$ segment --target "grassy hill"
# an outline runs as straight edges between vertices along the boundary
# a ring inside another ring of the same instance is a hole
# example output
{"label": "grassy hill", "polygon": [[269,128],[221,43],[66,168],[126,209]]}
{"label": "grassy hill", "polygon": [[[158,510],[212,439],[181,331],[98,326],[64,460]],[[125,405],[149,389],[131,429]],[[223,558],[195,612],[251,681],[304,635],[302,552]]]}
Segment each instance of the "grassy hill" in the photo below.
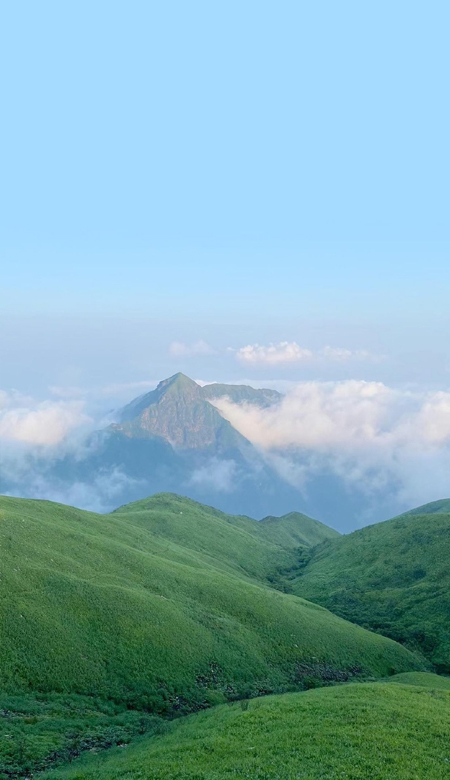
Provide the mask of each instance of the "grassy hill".
{"label": "grassy hill", "polygon": [[437,501],[426,504],[408,511],[402,514],[401,516],[416,515],[422,515],[440,513],[445,513],[450,514],[450,499],[442,499]]}
{"label": "grassy hill", "polygon": [[167,734],[143,739],[132,746],[113,750],[101,757],[82,759],[71,768],[46,774],[45,780],[151,780],[225,780],[229,778],[260,780],[320,780],[338,778],[349,780],[413,780],[442,780],[450,776],[450,691],[441,689],[439,678],[423,680],[424,684],[386,683],[356,684],[266,698],[249,702],[218,707],[210,711],[194,715],[171,725]]}
{"label": "grassy hill", "polygon": [[450,556],[450,513],[445,513],[446,502],[435,503],[390,520],[326,542],[315,549],[309,561],[294,585],[294,592],[325,606],[341,616],[389,636],[411,647],[416,647],[429,657],[437,670],[446,673],[450,672],[450,569],[448,563]]}
{"label": "grassy hill", "polygon": [[262,536],[276,544],[286,547],[304,546],[311,547],[317,545],[326,540],[340,536],[338,532],[318,521],[298,512],[291,512],[280,517],[269,516],[260,521],[260,531]]}
{"label": "grassy hill", "polygon": [[376,675],[412,670],[421,667],[415,657],[393,642],[349,624],[321,608],[271,589],[244,573],[243,561],[231,564],[229,546],[237,533],[248,560],[248,571],[261,567],[261,547],[254,546],[254,538],[226,520],[212,527],[216,543],[221,530],[222,548],[197,550],[182,544],[192,504],[176,498],[180,528],[178,540],[173,516],[165,537],[160,519],[155,533],[151,527],[156,514],[123,510],[102,516],[45,501],[2,498],[0,504],[1,593],[0,604],[1,659],[0,686],[8,693],[33,690],[94,695],[161,714],[188,711],[218,700],[297,687],[313,678],[342,679],[359,672]]}

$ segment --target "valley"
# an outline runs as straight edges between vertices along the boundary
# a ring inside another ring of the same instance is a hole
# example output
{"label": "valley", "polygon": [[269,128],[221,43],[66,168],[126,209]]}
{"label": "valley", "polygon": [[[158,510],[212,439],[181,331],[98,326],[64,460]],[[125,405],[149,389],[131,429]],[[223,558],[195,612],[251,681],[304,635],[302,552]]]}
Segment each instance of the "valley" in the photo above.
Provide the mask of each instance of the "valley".
{"label": "valley", "polygon": [[[429,729],[437,768],[443,748],[432,734],[439,716],[444,741],[450,693],[448,679],[432,672],[447,672],[445,601],[425,597],[445,574],[445,541],[450,524],[445,502],[437,504],[434,512],[424,509],[345,537],[299,512],[257,521],[245,515],[233,516],[175,494],[161,493],[101,515],[52,502],[6,497],[0,498],[0,636],[0,778],[49,777],[97,778],[123,776],[125,760],[129,777],[209,777],[225,749],[224,774],[239,766],[239,777],[291,777],[300,758],[313,779],[318,759],[336,770],[358,754],[358,772],[347,777],[362,778],[365,765],[376,760],[373,729],[385,719],[402,718],[397,731],[389,737],[397,770],[410,750],[409,728]],[[340,754],[339,741],[355,741],[350,753]],[[377,595],[375,573],[391,593]],[[427,642],[407,632],[407,625],[417,625]],[[353,732],[360,713],[366,713],[362,733]],[[425,751],[414,748],[418,768],[426,760]],[[430,653],[427,631],[441,640]],[[351,589],[351,576],[359,584],[360,603]],[[290,749],[283,747],[282,732],[289,736]],[[388,607],[390,624],[379,624]],[[419,561],[428,575],[418,578]],[[366,579],[372,596],[363,598]],[[338,713],[352,711],[350,721]]]}

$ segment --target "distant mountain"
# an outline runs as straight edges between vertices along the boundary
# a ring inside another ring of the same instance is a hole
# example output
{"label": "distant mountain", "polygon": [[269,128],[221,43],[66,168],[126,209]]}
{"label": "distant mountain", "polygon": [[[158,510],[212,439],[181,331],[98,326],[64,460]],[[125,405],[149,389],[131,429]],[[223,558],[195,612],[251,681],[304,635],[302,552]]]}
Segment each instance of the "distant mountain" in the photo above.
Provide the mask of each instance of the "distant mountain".
{"label": "distant mountain", "polygon": [[450,674],[450,512],[445,511],[449,504],[448,499],[429,504],[395,518],[325,542],[314,549],[311,556],[294,585],[295,593],[325,606],[337,614],[370,629],[378,631],[412,648],[417,648],[430,659],[438,671]]}
{"label": "distant mountain", "polygon": [[155,390],[136,399],[122,409],[119,414],[120,422],[111,426],[111,430],[131,438],[161,438],[177,450],[197,450],[205,452],[210,451],[216,455],[222,455],[239,450],[248,448],[249,442],[235,430],[229,422],[222,417],[218,411],[208,400],[203,388],[182,373],[178,374],[159,383]]}
{"label": "distant mountain", "polygon": [[231,385],[216,383],[212,383],[202,387],[202,394],[204,398],[213,399],[227,397],[235,403],[249,403],[260,406],[262,408],[266,408],[278,402],[283,398],[282,394],[274,390],[268,389],[256,389],[246,385]]}
{"label": "distant mountain", "polygon": [[[279,514],[296,507],[301,500],[298,491],[284,480],[255,447],[224,418],[212,401],[225,396],[237,403],[250,403],[265,408],[280,401],[282,395],[273,390],[221,384],[199,385],[181,372],[159,383],[156,389],[137,398],[116,413],[117,421],[90,437],[80,456],[66,455],[55,462],[44,476],[54,489],[50,496],[64,495],[65,486],[77,485],[85,507],[100,506],[107,509],[120,502],[127,503],[157,492],[178,492],[204,503],[214,505],[227,512],[261,517],[269,512]],[[3,491],[33,496],[21,485],[19,491],[2,485]]]}
{"label": "distant mountain", "polygon": [[114,413],[114,422],[73,446],[42,450],[35,449],[23,458],[13,459],[0,473],[0,492],[27,497],[35,497],[67,502],[88,509],[105,512],[120,503],[129,503],[152,493],[175,492],[233,514],[245,514],[259,519],[271,515],[279,516],[297,510],[326,522],[344,531],[366,522],[382,519],[395,511],[398,485],[384,482],[378,491],[369,497],[362,480],[350,489],[347,481],[327,460],[311,459],[311,453],[300,448],[259,449],[220,412],[220,399],[227,398],[233,404],[267,409],[281,403],[284,397],[275,390],[253,388],[246,385],[209,384],[202,386],[180,372],[159,383],[155,390],[140,396]]}

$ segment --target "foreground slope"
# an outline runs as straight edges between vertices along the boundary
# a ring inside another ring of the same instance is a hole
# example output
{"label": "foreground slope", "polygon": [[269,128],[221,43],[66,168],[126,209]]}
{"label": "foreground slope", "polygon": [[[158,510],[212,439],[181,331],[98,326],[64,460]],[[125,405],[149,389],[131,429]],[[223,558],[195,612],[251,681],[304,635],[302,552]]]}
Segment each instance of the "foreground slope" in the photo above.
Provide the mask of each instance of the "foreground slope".
{"label": "foreground slope", "polygon": [[[305,686],[311,679],[342,680],[357,674],[383,675],[421,668],[415,656],[392,641],[341,620],[324,609],[296,597],[277,592],[215,557],[220,553],[189,549],[163,534],[161,527],[152,532],[152,523],[125,511],[102,516],[45,501],[2,498],[0,504],[1,583],[0,588],[0,684],[5,692],[49,691],[98,696],[161,714],[189,711],[218,700]],[[231,533],[243,532],[222,520],[225,550]],[[247,556],[252,559],[252,535],[244,536]],[[181,525],[185,515],[178,514]]]}
{"label": "foreground slope", "polygon": [[429,507],[420,507],[420,514],[414,511],[380,524],[374,525],[325,543],[317,548],[294,586],[294,592],[321,604],[347,619],[378,631],[412,647],[417,647],[430,658],[438,671],[450,673],[450,571],[448,563],[450,558],[450,513],[435,510],[437,504],[446,509],[446,503],[437,502]]}
{"label": "foreground slope", "polygon": [[349,780],[426,780],[443,780],[450,777],[450,691],[441,690],[429,680],[425,686],[387,683],[355,684],[251,701],[246,709],[237,704],[194,715],[173,725],[168,734],[147,739],[125,749],[116,749],[101,757],[82,760],[71,768],[44,775],[49,780],[118,780],[125,777],[129,780],[223,780],[230,778],[261,780],[319,780],[338,778]]}

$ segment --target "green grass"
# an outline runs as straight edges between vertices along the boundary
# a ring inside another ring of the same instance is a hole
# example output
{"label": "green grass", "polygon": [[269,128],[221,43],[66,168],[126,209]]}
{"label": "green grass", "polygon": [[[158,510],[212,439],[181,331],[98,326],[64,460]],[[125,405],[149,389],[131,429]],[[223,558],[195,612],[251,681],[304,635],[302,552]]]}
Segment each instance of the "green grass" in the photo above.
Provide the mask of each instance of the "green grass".
{"label": "green grass", "polygon": [[340,535],[337,531],[323,524],[316,520],[297,512],[292,512],[280,517],[275,517],[269,516],[260,521],[259,526],[260,534],[265,538],[273,543],[287,548],[294,547],[310,547],[315,546],[328,539],[336,538]]}
{"label": "green grass", "polygon": [[[15,694],[30,691],[70,693],[100,697],[135,708],[163,715],[181,714],[229,699],[304,687],[322,679],[329,682],[363,674],[379,676],[422,668],[417,658],[394,642],[343,621],[322,608],[270,588],[247,577],[239,563],[234,570],[226,550],[234,526],[222,519],[224,537],[223,560],[193,549],[174,542],[175,530],[168,518],[168,538],[164,537],[161,525],[152,533],[152,513],[123,511],[103,516],[44,501],[3,498],[0,504],[1,583],[0,588],[0,684],[4,692]],[[252,536],[245,536],[247,561],[252,562]],[[187,519],[177,511],[177,518],[184,531]],[[187,512],[193,511],[192,502],[182,502]],[[214,525],[214,538],[220,532]]]}
{"label": "green grass", "polygon": [[444,677],[428,672],[407,672],[394,675],[388,679],[390,683],[396,683],[421,686],[437,690],[445,690],[450,691],[450,677]]}
{"label": "green grass", "polygon": [[421,780],[445,780],[450,777],[450,692],[433,687],[400,684],[366,683],[348,685],[268,698],[214,708],[210,711],[190,716],[172,725],[169,734],[142,739],[131,747],[109,751],[100,757],[82,759],[69,768],[45,774],[45,780],[130,780],[290,780]]}
{"label": "green grass", "polygon": [[432,502],[413,509],[405,513],[403,513],[403,517],[410,515],[420,515],[440,513],[450,513],[450,499],[442,499],[437,501]]}
{"label": "green grass", "polygon": [[438,672],[450,673],[450,513],[431,510],[445,508],[445,501],[436,504],[422,508],[423,514],[410,513],[327,542],[317,547],[293,587],[294,592],[325,606],[341,616],[391,637],[413,648],[417,648],[429,658]]}
{"label": "green grass", "polygon": [[125,743],[145,733],[155,733],[166,727],[166,723],[159,718],[143,712],[132,711],[108,701],[69,694],[42,694],[37,693],[18,696],[0,695],[0,780],[11,780],[25,777],[58,765],[70,762],[85,751],[96,752]]}
{"label": "green grass", "polygon": [[[259,580],[265,580],[276,575],[277,571],[285,567],[294,565],[297,557],[297,549],[286,550],[284,546],[265,532],[259,522],[245,516],[229,515],[211,507],[205,506],[191,499],[168,493],[160,493],[145,499],[128,504],[115,510],[112,515],[123,515],[125,521],[148,531],[155,537],[181,546],[203,556],[205,561],[213,563],[215,567],[241,574],[247,574]],[[291,543],[288,547],[299,547]],[[300,530],[303,525],[299,522]]]}

